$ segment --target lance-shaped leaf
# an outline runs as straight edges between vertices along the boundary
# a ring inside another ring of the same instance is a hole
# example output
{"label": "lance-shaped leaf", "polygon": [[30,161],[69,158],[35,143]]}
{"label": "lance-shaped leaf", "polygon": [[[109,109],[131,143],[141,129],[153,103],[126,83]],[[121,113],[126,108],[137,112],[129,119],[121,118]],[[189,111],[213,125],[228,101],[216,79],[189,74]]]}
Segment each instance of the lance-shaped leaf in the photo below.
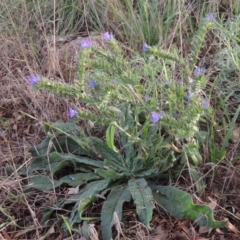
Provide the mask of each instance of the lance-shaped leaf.
{"label": "lance-shaped leaf", "polygon": [[103,239],[108,240],[112,239],[112,227],[114,224],[114,213],[116,213],[118,217],[118,220],[121,221],[122,215],[122,206],[124,202],[129,202],[131,199],[131,194],[129,190],[126,185],[122,185],[112,189],[107,198],[104,202],[102,207],[101,214],[101,223],[102,235]]}
{"label": "lance-shaped leaf", "polygon": [[83,217],[83,214],[86,210],[90,203],[91,204],[93,201],[94,203],[97,199],[97,197],[93,195],[90,196],[80,200],[78,204],[78,212],[80,219],[85,220],[87,220],[90,221],[88,220],[99,219],[95,217]]}
{"label": "lance-shaped leaf", "polygon": [[110,180],[108,179],[103,179],[105,180],[100,180],[92,182],[89,183],[84,186],[80,191],[80,192],[70,197],[63,202],[61,206],[79,201],[83,199],[88,198],[92,196],[97,196],[98,193],[104,190],[108,187]]}
{"label": "lance-shaped leaf", "polygon": [[96,180],[100,178],[96,173],[76,173],[78,174],[73,174],[69,176],[65,176],[61,178],[58,180],[54,180],[49,177],[44,175],[40,175],[32,176],[29,181],[29,185],[28,185],[23,189],[26,190],[30,188],[33,188],[44,191],[59,187],[61,185],[64,183],[66,183],[70,186],[75,187],[85,184],[89,181],[92,180]]}
{"label": "lance-shaped leaf", "polygon": [[70,186],[75,187],[85,184],[90,181],[99,179],[99,176],[95,173],[92,172],[88,173],[79,173],[68,175],[63,177],[58,180],[56,180],[56,182],[61,184],[66,183]]}
{"label": "lance-shaped leaf", "polygon": [[193,166],[189,166],[189,171],[194,181],[195,181],[196,187],[197,190],[200,195],[204,193],[205,191],[205,187],[206,187],[202,177],[201,171],[200,173],[199,168]]}
{"label": "lance-shaped leaf", "polygon": [[59,184],[57,183],[49,177],[47,176],[41,175],[31,177],[30,182],[29,180],[29,185],[24,188],[25,191],[29,189],[30,188],[34,188],[42,191],[46,191],[54,188],[59,187]]}
{"label": "lance-shaped leaf", "polygon": [[71,154],[63,154],[55,152],[51,152],[48,157],[38,157],[34,159],[30,166],[28,170],[28,174],[30,174],[34,171],[41,170],[45,170],[50,171],[54,174],[56,172],[69,165],[79,163],[84,164],[88,166],[103,168],[103,163],[104,162],[91,159],[92,158],[78,156]]}
{"label": "lance-shaped leaf", "polygon": [[148,186],[146,181],[142,178],[140,179],[132,179],[128,181],[129,189],[130,191],[133,199],[136,206],[137,213],[141,222],[142,222],[149,228],[150,228],[149,223],[151,221],[152,217],[153,209],[154,207],[152,202],[153,200],[152,191]]}
{"label": "lance-shaped leaf", "polygon": [[117,152],[116,152],[110,148],[109,148],[107,144],[100,139],[95,137],[90,137],[92,138],[89,138],[91,143],[95,149],[97,153],[101,155],[103,159],[107,160],[113,164],[117,169],[124,169],[123,164],[124,161],[123,160],[121,155]]}
{"label": "lance-shaped leaf", "polygon": [[115,179],[118,175],[115,170],[111,169],[107,170],[101,169],[96,169],[96,170],[95,172],[100,176],[106,179],[109,178]]}
{"label": "lance-shaped leaf", "polygon": [[79,193],[72,196],[66,200],[61,203],[60,207],[64,207],[67,204],[74,203],[75,201],[75,207],[72,209],[71,214],[69,221],[71,225],[74,225],[74,223],[79,222],[86,219],[90,220],[91,219],[96,219],[94,218],[89,218],[81,216],[84,214],[84,213],[89,204],[90,204],[98,199],[98,194],[104,190],[108,187],[109,181],[108,179],[103,179],[105,180],[102,180],[91,182],[87,184],[81,189]]}
{"label": "lance-shaped leaf", "polygon": [[106,133],[106,142],[109,148],[115,151],[116,152],[118,151],[114,144],[114,139],[116,127],[112,124],[109,124],[111,125],[107,128]]}
{"label": "lance-shaped leaf", "polygon": [[71,122],[65,122],[67,123],[60,121],[56,121],[58,122],[50,123],[45,123],[44,125],[46,134],[47,133],[49,132],[51,128],[54,129],[60,133],[64,132],[65,133],[71,133],[80,134],[79,128],[75,123]]}
{"label": "lance-shaped leaf", "polygon": [[210,228],[217,228],[224,227],[228,221],[220,221],[214,220],[213,215],[213,210],[209,207],[205,205],[195,204],[193,202],[191,195],[183,191],[170,186],[159,186],[152,184],[150,186],[153,192],[153,196],[157,203],[160,205],[174,216],[180,219],[185,219],[192,220],[196,221],[198,225],[203,226]]}
{"label": "lance-shaped leaf", "polygon": [[76,155],[95,156],[94,154],[85,148],[84,148],[75,141],[70,137],[66,136],[58,136],[55,138],[46,137],[41,143],[30,148],[29,151],[33,156],[44,156],[51,152],[55,151],[58,152],[68,152],[73,153]]}

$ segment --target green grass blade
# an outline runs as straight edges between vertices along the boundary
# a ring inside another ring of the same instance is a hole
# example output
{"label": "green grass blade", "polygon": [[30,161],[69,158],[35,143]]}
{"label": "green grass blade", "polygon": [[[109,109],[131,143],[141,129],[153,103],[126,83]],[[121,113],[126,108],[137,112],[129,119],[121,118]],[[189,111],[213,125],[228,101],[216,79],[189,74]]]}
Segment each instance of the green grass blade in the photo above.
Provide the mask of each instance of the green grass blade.
{"label": "green grass blade", "polygon": [[229,129],[226,136],[225,135],[223,143],[222,145],[221,152],[224,152],[226,148],[228,145],[229,139],[231,138],[234,127],[235,124],[238,117],[239,117],[240,110],[240,106],[239,104],[237,111],[236,111],[232,120],[230,124]]}
{"label": "green grass blade", "polygon": [[72,240],[73,240],[72,230],[70,225],[66,218],[62,215],[61,216],[66,227],[70,235]]}

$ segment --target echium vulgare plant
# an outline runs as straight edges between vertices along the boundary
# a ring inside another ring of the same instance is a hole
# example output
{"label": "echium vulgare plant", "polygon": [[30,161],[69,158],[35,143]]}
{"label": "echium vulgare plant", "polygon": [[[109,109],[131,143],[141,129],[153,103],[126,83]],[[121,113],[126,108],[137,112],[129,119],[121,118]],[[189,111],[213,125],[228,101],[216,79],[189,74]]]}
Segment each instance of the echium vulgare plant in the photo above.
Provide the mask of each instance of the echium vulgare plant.
{"label": "echium vulgare plant", "polygon": [[[145,43],[141,54],[134,53],[131,57],[126,57],[119,46],[112,33],[107,32],[103,34],[103,40],[108,46],[108,50],[95,49],[89,38],[80,43],[81,52],[79,59],[77,81],[71,85],[48,80],[38,75],[32,75],[29,79],[30,84],[37,89],[45,89],[65,97],[78,99],[81,106],[81,110],[72,105],[68,110],[70,122],[45,123],[47,137],[39,144],[31,148],[30,152],[35,157],[28,170],[29,184],[26,188],[34,188],[40,190],[49,190],[65,184],[79,189],[72,195],[55,203],[54,207],[48,208],[44,212],[42,221],[43,225],[57,209],[71,208],[71,213],[67,220],[70,231],[79,231],[79,226],[86,226],[86,222],[95,219],[100,219],[103,239],[108,240],[112,239],[112,227],[121,220],[123,204],[133,199],[140,222],[141,220],[149,229],[155,203],[158,204],[175,216],[181,219],[195,220],[199,225],[213,228],[225,226],[226,221],[218,221],[214,220],[212,211],[208,206],[195,204],[188,193],[171,186],[156,184],[161,180],[166,180],[170,177],[176,177],[187,165],[192,179],[196,181],[197,191],[202,192],[204,184],[199,184],[200,174],[196,166],[203,161],[199,149],[199,141],[200,137],[198,123],[210,107],[209,100],[202,94],[207,79],[206,68],[202,66],[196,67],[197,55],[211,22],[203,22],[194,38],[191,57],[186,61],[174,53],[170,53],[150,46]],[[94,130],[105,131],[101,138],[87,135],[76,123],[84,119]],[[87,218],[86,212],[89,206],[97,201],[102,201],[100,217],[93,214]],[[176,79],[172,70],[176,64],[183,68],[183,80]]]}

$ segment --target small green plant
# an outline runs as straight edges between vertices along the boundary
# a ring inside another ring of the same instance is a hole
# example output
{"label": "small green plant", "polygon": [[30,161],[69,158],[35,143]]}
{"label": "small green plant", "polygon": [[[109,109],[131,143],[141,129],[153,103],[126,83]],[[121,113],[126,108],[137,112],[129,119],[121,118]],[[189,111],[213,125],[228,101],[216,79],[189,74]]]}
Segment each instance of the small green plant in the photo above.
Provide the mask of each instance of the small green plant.
{"label": "small green plant", "polygon": [[[45,123],[45,127],[47,138],[38,145],[31,148],[30,152],[35,157],[28,170],[30,178],[27,188],[34,188],[44,191],[59,187],[65,184],[80,189],[77,193],[56,203],[58,210],[71,207],[71,213],[68,219],[68,231],[78,231],[77,224],[94,219],[100,219],[103,239],[110,240],[112,236],[112,228],[116,222],[115,215],[121,222],[123,203],[133,200],[139,218],[149,229],[155,203],[158,204],[175,216],[179,218],[194,220],[199,225],[213,228],[225,226],[226,221],[218,221],[214,220],[212,211],[208,206],[195,204],[189,194],[172,186],[165,186],[159,183],[159,179],[167,181],[171,178],[178,177],[180,173],[187,168],[200,194],[204,191],[204,185],[200,179],[201,175],[197,167],[202,161],[202,157],[199,151],[199,143],[200,135],[198,124],[210,107],[208,98],[202,93],[207,81],[206,71],[205,67],[195,67],[199,50],[212,20],[212,15],[208,21],[204,21],[194,39],[191,57],[186,61],[179,57],[176,51],[170,53],[145,44],[143,46],[143,55],[136,54],[130,57],[126,57],[111,33],[105,32],[102,39],[109,45],[109,50],[94,49],[90,40],[85,40],[79,44],[83,51],[79,57],[78,74],[78,80],[75,84],[71,85],[50,81],[38,75],[34,75],[29,78],[30,84],[39,89],[45,89],[64,96],[77,98],[82,105],[81,111],[72,105],[68,110],[68,114],[75,122],[86,121],[92,129],[92,133],[106,131],[99,137],[88,135],[73,122],[67,122]],[[86,216],[88,207],[103,198],[100,216]],[[177,65],[182,69],[183,80],[177,79],[172,69]],[[42,223],[46,222],[54,211],[53,207],[44,212]]]}

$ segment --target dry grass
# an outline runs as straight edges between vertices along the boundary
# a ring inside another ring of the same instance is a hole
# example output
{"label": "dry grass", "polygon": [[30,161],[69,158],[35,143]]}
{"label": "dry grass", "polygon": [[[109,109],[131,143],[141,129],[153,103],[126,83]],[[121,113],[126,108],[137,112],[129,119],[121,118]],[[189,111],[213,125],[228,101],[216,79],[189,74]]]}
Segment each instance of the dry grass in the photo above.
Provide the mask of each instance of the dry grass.
{"label": "dry grass", "polygon": [[[33,145],[38,143],[44,138],[44,131],[42,121],[48,121],[67,120],[67,101],[50,93],[39,91],[35,91],[28,85],[28,76],[33,73],[44,74],[41,65],[41,59],[45,59],[41,50],[44,44],[46,46],[44,54],[51,51],[50,46],[48,49],[47,28],[45,33],[38,28],[41,22],[43,27],[45,20],[40,18],[36,21],[35,16],[28,13],[26,2],[19,2],[10,0],[7,6],[6,2],[1,2],[0,5],[5,10],[7,21],[1,21],[1,33],[0,38],[1,42],[0,67],[1,86],[0,91],[0,146],[0,164],[1,168],[0,189],[1,208],[0,213],[0,232],[3,239],[43,239],[44,228],[39,223],[41,212],[51,200],[45,194],[29,193],[23,193],[22,184],[26,183],[27,179],[22,178],[18,172],[27,167],[32,158],[27,153],[28,149]],[[35,119],[28,117],[25,113],[34,117]],[[15,8],[17,14],[13,14]],[[53,66],[51,71],[55,71]],[[12,171],[9,170],[11,166]]]}

